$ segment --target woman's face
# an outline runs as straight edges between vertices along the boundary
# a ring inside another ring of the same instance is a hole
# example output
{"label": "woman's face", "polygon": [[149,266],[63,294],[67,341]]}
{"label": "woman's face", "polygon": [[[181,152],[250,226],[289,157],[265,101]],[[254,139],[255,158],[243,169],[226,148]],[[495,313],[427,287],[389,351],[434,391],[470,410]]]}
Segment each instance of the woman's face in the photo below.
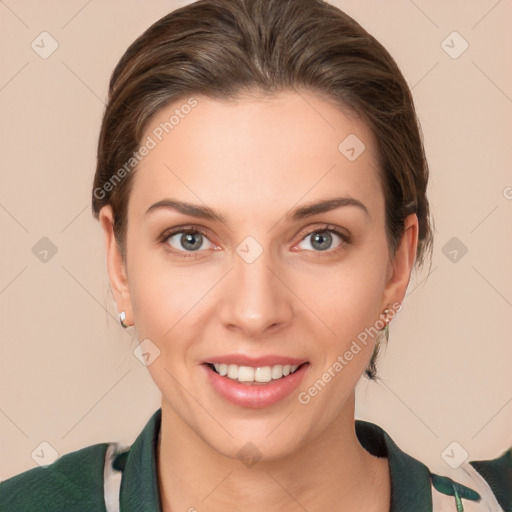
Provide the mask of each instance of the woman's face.
{"label": "woman's face", "polygon": [[[378,175],[374,140],[366,124],[345,115],[313,93],[286,92],[265,99],[248,98],[224,101],[195,96],[196,103],[184,100],[159,111],[147,128],[142,142],[150,149],[135,172],[128,208],[126,267],[109,267],[119,310],[126,309],[128,323],[135,323],[137,334],[148,356],[148,368],[163,397],[163,405],[181,427],[195,433],[218,452],[234,457],[242,445],[251,441],[269,460],[290,453],[328,431],[345,415],[353,415],[351,404],[355,386],[370,360],[382,311],[403,299],[415,253],[415,220],[395,258],[391,260],[385,234],[385,203]],[[285,377],[287,364],[297,371]]]}

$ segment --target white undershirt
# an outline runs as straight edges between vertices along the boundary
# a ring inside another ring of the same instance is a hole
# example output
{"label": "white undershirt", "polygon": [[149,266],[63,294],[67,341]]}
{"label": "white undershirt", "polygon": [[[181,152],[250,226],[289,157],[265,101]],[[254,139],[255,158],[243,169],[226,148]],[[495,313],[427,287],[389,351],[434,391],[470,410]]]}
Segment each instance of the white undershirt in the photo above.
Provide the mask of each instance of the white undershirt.
{"label": "white undershirt", "polygon": [[117,443],[110,443],[106,451],[105,457],[104,474],[104,494],[105,504],[107,512],[120,512],[120,505],[119,501],[121,480],[122,478],[122,471],[114,469],[112,464],[115,453],[117,450]]}

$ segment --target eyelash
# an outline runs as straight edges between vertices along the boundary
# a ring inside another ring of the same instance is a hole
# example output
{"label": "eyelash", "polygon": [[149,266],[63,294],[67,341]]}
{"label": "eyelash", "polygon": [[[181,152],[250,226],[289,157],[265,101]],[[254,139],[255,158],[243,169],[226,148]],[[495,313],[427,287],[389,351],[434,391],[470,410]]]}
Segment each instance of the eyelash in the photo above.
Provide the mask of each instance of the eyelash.
{"label": "eyelash", "polygon": [[[170,245],[167,243],[168,239],[177,234],[194,234],[199,233],[209,240],[208,234],[202,229],[190,226],[184,226],[186,227],[177,228],[163,233],[160,238],[159,241],[168,251],[179,257],[186,258],[195,257],[195,253],[200,251],[180,251],[170,248]],[[342,243],[336,248],[332,250],[320,251],[312,251],[320,254],[325,253],[330,255],[337,254],[339,251],[344,250],[346,245],[351,243],[351,237],[346,233],[334,226],[328,224],[324,224],[303,234],[300,240],[301,241],[315,233],[333,233],[342,239]]]}

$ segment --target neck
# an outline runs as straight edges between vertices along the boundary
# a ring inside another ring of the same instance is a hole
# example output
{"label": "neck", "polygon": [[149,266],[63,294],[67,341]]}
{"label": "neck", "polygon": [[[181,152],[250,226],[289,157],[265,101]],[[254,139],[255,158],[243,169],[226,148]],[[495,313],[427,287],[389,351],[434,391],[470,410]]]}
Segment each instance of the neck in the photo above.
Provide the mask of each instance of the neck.
{"label": "neck", "polygon": [[177,417],[168,403],[162,401],[162,421],[158,449],[157,463],[162,507],[162,512],[193,511],[205,508],[213,512],[231,510],[236,503],[236,509],[249,512],[261,510],[287,512],[302,509],[311,512],[326,510],[365,510],[369,512],[389,512],[390,494],[390,479],[387,459],[374,457],[361,446],[355,432],[354,411],[354,395],[329,430],[299,450],[283,458],[267,461],[262,459],[250,467],[244,466],[239,460],[223,456],[206,443]]}

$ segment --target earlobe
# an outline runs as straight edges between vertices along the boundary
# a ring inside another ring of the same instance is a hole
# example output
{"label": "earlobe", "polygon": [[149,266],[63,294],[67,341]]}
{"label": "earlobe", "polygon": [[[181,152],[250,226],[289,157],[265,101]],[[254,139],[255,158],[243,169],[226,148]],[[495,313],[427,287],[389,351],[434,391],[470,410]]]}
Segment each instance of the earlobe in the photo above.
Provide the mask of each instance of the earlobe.
{"label": "earlobe", "polygon": [[114,221],[112,209],[110,205],[106,205],[99,211],[99,220],[104,234],[106,255],[110,286],[112,290],[118,311],[118,313],[125,312],[125,317],[124,322],[129,326],[132,322],[131,299],[125,264],[116,239],[114,235],[113,225]]}
{"label": "earlobe", "polygon": [[392,259],[390,276],[387,283],[384,296],[385,300],[385,304],[401,303],[403,301],[416,258],[419,229],[417,214],[411,214],[404,220],[404,233]]}

